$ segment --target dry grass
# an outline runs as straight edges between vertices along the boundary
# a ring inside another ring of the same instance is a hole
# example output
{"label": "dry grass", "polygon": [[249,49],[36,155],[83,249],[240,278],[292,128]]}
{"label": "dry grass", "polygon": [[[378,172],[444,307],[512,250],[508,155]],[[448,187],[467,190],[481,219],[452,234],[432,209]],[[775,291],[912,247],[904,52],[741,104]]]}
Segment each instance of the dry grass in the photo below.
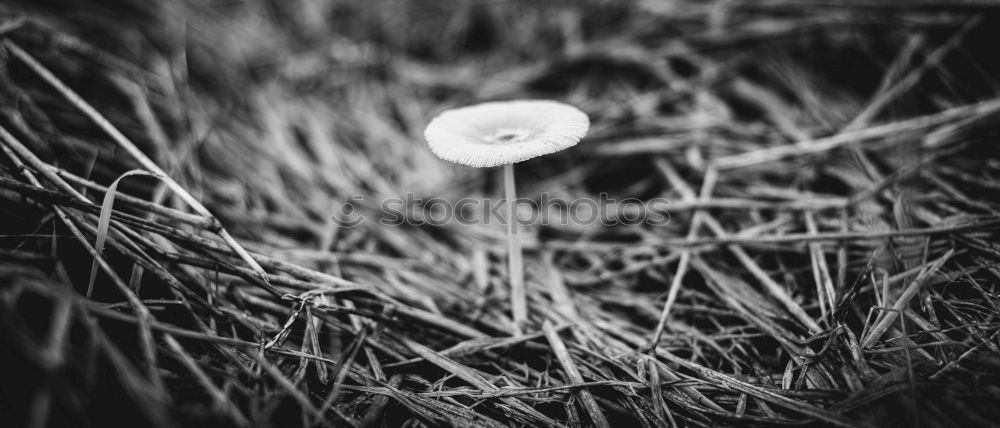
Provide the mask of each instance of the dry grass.
{"label": "dry grass", "polygon": [[[1000,13],[990,1],[737,1],[533,2],[250,0],[236,2],[119,0],[91,2],[28,1],[0,4],[0,426],[105,426],[115,422],[144,426],[716,426],[720,425],[989,426],[1000,420],[1000,162],[995,140],[1000,134],[1000,69],[994,57]],[[329,218],[345,201],[374,216],[383,198],[405,194],[452,199],[499,195],[496,171],[456,167],[432,157],[420,135],[428,119],[443,109],[482,100],[522,97],[556,98],[582,107],[592,118],[592,134],[572,150],[521,165],[518,179],[521,196],[669,198],[672,221],[665,227],[544,226],[524,228],[530,325],[525,335],[512,335],[502,225],[340,226]]]}

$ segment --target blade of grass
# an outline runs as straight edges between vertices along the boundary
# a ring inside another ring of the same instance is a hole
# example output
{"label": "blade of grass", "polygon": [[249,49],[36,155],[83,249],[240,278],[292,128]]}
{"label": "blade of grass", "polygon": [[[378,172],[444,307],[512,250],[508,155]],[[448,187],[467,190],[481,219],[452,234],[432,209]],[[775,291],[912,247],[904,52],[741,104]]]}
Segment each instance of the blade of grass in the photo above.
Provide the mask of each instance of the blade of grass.
{"label": "blade of grass", "polygon": [[[110,225],[112,211],[118,186],[123,179],[133,176],[140,175],[153,176],[149,173],[141,170],[133,170],[123,174],[116,179],[109,187],[103,198],[102,205],[94,247],[98,255],[103,255],[104,248]],[[98,264],[97,259],[94,259],[91,268],[86,296],[91,297],[97,274],[98,268]]]}

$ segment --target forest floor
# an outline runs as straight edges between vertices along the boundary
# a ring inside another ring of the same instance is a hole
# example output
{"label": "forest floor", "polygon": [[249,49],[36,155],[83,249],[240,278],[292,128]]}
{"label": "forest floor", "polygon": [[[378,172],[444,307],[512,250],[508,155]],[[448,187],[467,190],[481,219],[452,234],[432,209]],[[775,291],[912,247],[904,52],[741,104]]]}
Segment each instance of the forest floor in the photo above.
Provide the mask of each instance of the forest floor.
{"label": "forest floor", "polygon": [[[0,3],[0,426],[364,426],[995,426],[1000,416],[1000,62],[1000,4],[987,1],[538,1],[268,0],[214,1],[23,1]],[[520,333],[511,321],[504,227],[492,222],[429,224],[423,211],[408,212],[403,226],[376,222],[390,198],[497,198],[503,187],[496,170],[460,167],[433,157],[421,133],[430,119],[443,110],[487,100],[554,98],[587,112],[592,130],[576,147],[517,166],[518,192],[524,198],[668,200],[669,224],[529,224],[523,226],[529,320]],[[367,220],[347,228],[336,216],[346,206]]]}

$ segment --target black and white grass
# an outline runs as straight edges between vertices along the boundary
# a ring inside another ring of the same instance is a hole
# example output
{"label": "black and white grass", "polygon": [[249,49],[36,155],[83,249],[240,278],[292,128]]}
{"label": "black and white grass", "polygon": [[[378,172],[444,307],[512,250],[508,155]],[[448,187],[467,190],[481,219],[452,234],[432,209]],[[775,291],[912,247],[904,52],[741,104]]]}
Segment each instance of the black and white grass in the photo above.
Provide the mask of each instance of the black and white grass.
{"label": "black and white grass", "polygon": [[[0,426],[360,426],[995,426],[1000,416],[1000,155],[1000,63],[996,56],[1000,4],[983,0],[598,1],[8,0],[0,3]],[[330,215],[348,202],[357,214],[375,218],[378,200],[355,195],[412,195],[424,199],[502,198],[507,188],[521,198],[668,200],[669,223],[523,225],[400,222],[392,227],[373,221],[344,228]],[[509,100],[552,100],[580,115],[518,110],[517,127],[495,129],[490,139],[528,141],[556,117],[571,117],[576,130],[546,155],[488,159],[492,166],[519,161],[507,178],[499,168],[472,168],[435,157],[423,132],[439,112]],[[508,265],[509,232],[517,232],[522,263]],[[511,295],[518,277],[523,296]]]}

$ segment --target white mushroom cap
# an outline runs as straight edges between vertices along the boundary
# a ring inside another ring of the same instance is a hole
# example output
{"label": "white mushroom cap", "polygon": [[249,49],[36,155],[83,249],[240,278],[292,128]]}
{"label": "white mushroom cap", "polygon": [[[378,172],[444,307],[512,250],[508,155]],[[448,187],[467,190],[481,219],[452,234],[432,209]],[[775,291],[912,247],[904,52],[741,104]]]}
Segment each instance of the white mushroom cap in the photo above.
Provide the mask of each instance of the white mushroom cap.
{"label": "white mushroom cap", "polygon": [[475,167],[491,167],[519,162],[539,156],[556,152],[576,145],[589,129],[589,120],[586,114],[575,107],[559,102],[543,100],[516,100],[512,101],[489,102],[446,111],[434,118],[425,129],[424,135],[432,152],[440,158],[455,163]]}

